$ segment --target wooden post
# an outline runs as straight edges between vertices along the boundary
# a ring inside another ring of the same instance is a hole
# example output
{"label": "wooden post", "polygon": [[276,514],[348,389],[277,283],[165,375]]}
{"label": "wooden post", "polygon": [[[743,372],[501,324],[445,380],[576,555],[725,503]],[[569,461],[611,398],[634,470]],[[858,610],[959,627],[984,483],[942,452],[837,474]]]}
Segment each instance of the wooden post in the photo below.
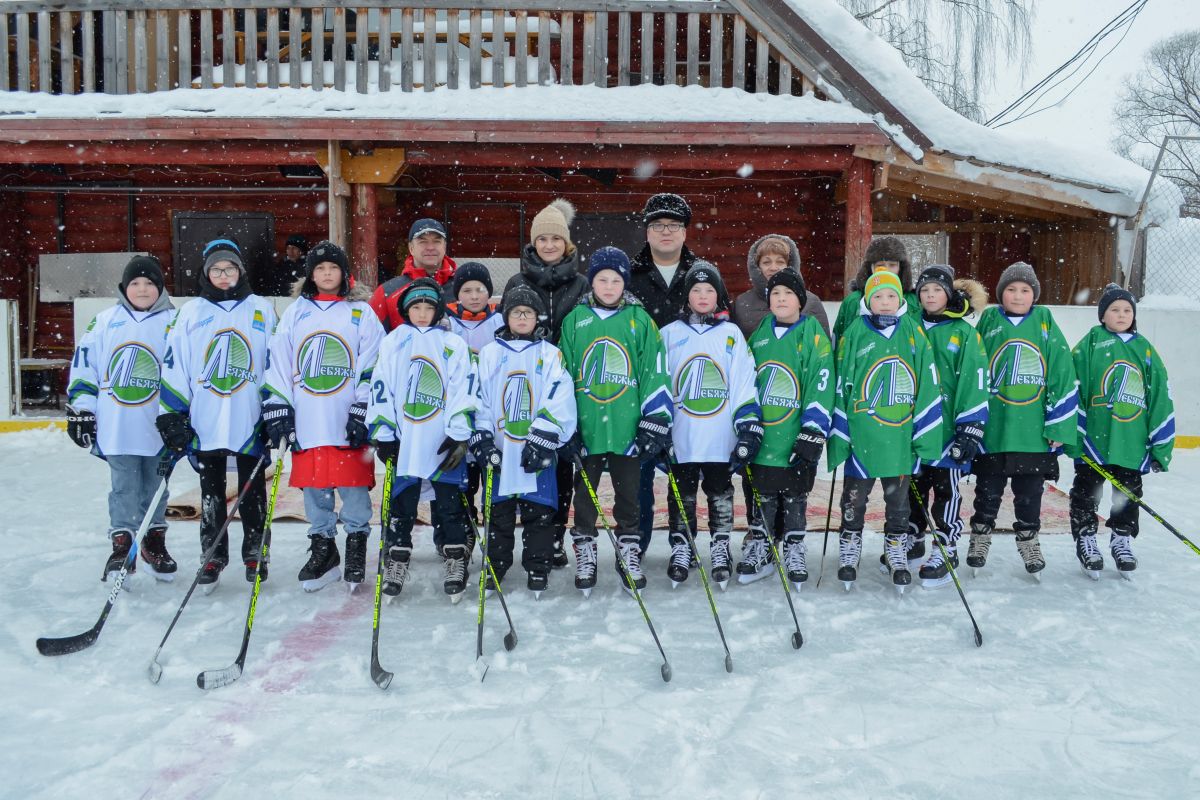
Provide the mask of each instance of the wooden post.
{"label": "wooden post", "polygon": [[378,246],[378,203],[377,186],[370,184],[354,184],[353,189],[353,225],[352,248],[350,256],[352,274],[356,282],[368,288],[374,288],[377,282]]}
{"label": "wooden post", "polygon": [[327,144],[328,160],[327,165],[328,187],[327,210],[330,241],[345,249],[347,245],[347,231],[345,209],[345,199],[349,194],[348,187],[342,177],[342,160],[340,140],[329,140]]}
{"label": "wooden post", "polygon": [[872,218],[871,197],[874,178],[874,162],[855,157],[842,176],[846,189],[845,253],[844,268],[844,293],[856,274],[872,237]]}

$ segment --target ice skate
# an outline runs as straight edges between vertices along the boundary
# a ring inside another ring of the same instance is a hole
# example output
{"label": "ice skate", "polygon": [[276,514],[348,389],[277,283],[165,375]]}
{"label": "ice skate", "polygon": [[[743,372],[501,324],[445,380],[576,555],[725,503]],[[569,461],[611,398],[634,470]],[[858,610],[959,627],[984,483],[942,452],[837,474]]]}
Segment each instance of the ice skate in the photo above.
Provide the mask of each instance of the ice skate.
{"label": "ice skate", "polygon": [[597,572],[597,547],[594,537],[577,534],[573,534],[573,546],[576,562],[575,587],[583,593],[585,598],[590,596],[591,590],[596,586]]}
{"label": "ice skate", "polygon": [[467,563],[468,555],[465,545],[443,545],[444,564],[444,582],[443,586],[445,594],[449,596],[453,604],[460,602],[465,594],[465,590],[468,577]]}
{"label": "ice skate", "polygon": [[164,582],[173,582],[178,566],[166,549],[165,542],[166,528],[150,528],[140,544],[139,557],[145,570],[157,580]]}
{"label": "ice skate", "polygon": [[620,549],[617,555],[615,567],[624,589],[632,594],[626,575],[626,570],[636,589],[640,591],[646,587],[646,580],[641,568],[641,553],[639,539],[636,535],[619,537],[619,543]]}
{"label": "ice skate", "polygon": [[1079,561],[1083,573],[1093,581],[1098,581],[1104,564],[1094,533],[1086,533],[1080,535],[1075,541],[1076,555]]}
{"label": "ice skate", "polygon": [[[507,568],[497,568],[494,562],[492,562],[490,571],[486,578],[485,585],[485,594],[487,598],[491,598],[497,590],[497,586],[502,584],[507,572]],[[486,569],[486,565],[482,568]]]}
{"label": "ice skate", "polygon": [[908,567],[907,548],[907,534],[889,535],[885,540],[885,554],[888,559],[892,582],[898,593],[903,595],[907,587],[912,582],[911,573]]}
{"label": "ice skate", "polygon": [[[937,547],[933,548],[931,555],[920,568],[918,573],[923,589],[933,589],[943,587],[953,582],[953,576],[949,573],[952,565],[956,570],[959,564],[956,546],[951,544],[941,548]],[[943,549],[949,558],[948,563],[942,553]]]}
{"label": "ice skate", "polygon": [[[133,544],[133,537],[131,532],[124,530],[119,530],[111,532],[110,537],[112,545],[112,551],[107,560],[101,580],[106,582],[115,578],[125,564]],[[136,572],[136,559],[128,566],[128,574]],[[129,585],[127,581],[122,587],[128,589]]]}
{"label": "ice skate", "polygon": [[1017,548],[1024,562],[1027,572],[1040,582],[1041,577],[1040,573],[1045,567],[1045,562],[1041,552],[1037,531],[1026,533],[1018,533],[1016,539]]}
{"label": "ice skate", "polygon": [[992,540],[992,527],[981,525],[972,525],[972,533],[970,537],[969,546],[966,562],[973,570],[973,575],[977,575],[979,570],[985,566]]}
{"label": "ice skate", "polygon": [[552,557],[552,567],[556,569],[569,566],[569,558],[566,551],[564,541],[564,532],[558,531],[555,536]]}
{"label": "ice skate", "polygon": [[534,600],[540,600],[541,595],[548,588],[548,573],[538,571],[528,572],[527,579],[527,589],[534,594]]}
{"label": "ice skate", "polygon": [[365,579],[366,567],[366,553],[368,537],[368,533],[364,532],[347,533],[345,548],[345,565],[342,579],[347,583],[350,592],[354,592]]}
{"label": "ice skate", "polygon": [[839,537],[839,561],[838,578],[843,584],[847,592],[851,590],[857,578],[857,568],[860,560],[862,545],[862,532],[842,532]]}
{"label": "ice skate", "polygon": [[693,555],[690,547],[686,541],[680,537],[672,542],[671,556],[667,571],[668,576],[671,581],[672,588],[676,588],[679,584],[687,580],[693,560]]}
{"label": "ice skate", "polygon": [[1110,552],[1116,565],[1119,575],[1126,580],[1132,580],[1132,573],[1137,567],[1137,560],[1133,553],[1131,548],[1133,537],[1114,532],[1110,538]]}
{"label": "ice skate", "polygon": [[711,575],[713,580],[722,590],[726,589],[729,580],[731,563],[730,538],[728,534],[719,534],[713,536],[710,548]]}
{"label": "ice skate", "polygon": [[[926,558],[925,534],[921,534],[908,534],[907,553],[907,564],[910,572],[919,570]],[[890,575],[891,570],[886,551],[879,556],[881,573]]]}
{"label": "ice skate", "polygon": [[315,592],[336,581],[341,579],[340,556],[334,538],[313,533],[310,537],[309,559],[297,576],[305,592]]}
{"label": "ice skate", "polygon": [[400,594],[408,575],[411,555],[411,547],[392,546],[388,549],[385,559],[382,593],[390,599]]}
{"label": "ice skate", "polygon": [[787,577],[796,591],[800,591],[807,580],[809,576],[806,563],[806,544],[804,536],[790,534],[784,538],[782,558]]}
{"label": "ice skate", "polygon": [[751,535],[744,540],[741,560],[737,563],[738,583],[747,584],[766,578],[770,573],[769,568],[772,562],[769,545],[766,537],[762,535]]}

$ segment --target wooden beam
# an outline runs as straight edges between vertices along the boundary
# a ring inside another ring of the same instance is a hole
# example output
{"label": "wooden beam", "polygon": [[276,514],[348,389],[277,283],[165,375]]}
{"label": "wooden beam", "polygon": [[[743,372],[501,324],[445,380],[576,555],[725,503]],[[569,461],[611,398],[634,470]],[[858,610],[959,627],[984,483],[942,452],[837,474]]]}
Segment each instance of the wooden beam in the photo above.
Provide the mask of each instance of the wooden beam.
{"label": "wooden beam", "polygon": [[446,143],[423,143],[406,148],[407,163],[415,165],[497,166],[512,167],[553,165],[557,169],[606,168],[633,169],[649,161],[655,162],[660,170],[710,170],[727,174],[749,159],[757,172],[787,171],[808,172],[820,171],[836,173],[845,170],[852,161],[849,148],[759,146],[749,152],[733,147],[624,146],[620,148],[571,146],[556,144],[543,144],[536,146],[497,144],[468,148]]}
{"label": "wooden beam", "polygon": [[378,260],[378,186],[359,182],[353,188],[353,228],[351,262],[351,269],[354,280],[368,288],[374,288],[377,282]]}
{"label": "wooden beam", "polygon": [[[366,153],[352,153],[348,148],[341,148],[341,176],[347,184],[368,184],[393,185],[405,169],[405,150],[401,148],[379,148]],[[315,155],[316,162],[328,173],[328,152],[318,151]]]}
{"label": "wooden beam", "polygon": [[265,166],[315,164],[310,144],[270,143],[235,141],[210,144],[193,142],[95,142],[91,143],[38,141],[24,144],[13,144],[0,149],[0,162],[12,164],[117,165],[227,166],[234,165]]}
{"label": "wooden beam", "polygon": [[327,164],[325,168],[328,178],[327,214],[330,241],[346,250],[348,234],[346,223],[345,202],[350,193],[349,188],[342,177],[341,162],[342,151],[339,141],[330,139],[327,144]]}
{"label": "wooden beam", "polygon": [[1097,212],[1083,208],[1026,196],[986,189],[970,184],[927,175],[923,175],[915,179],[909,174],[894,168],[890,173],[888,194],[913,194],[922,199],[961,207],[986,209],[1003,214],[1052,220],[1067,219],[1098,219]]}
{"label": "wooden beam", "polygon": [[872,217],[871,198],[874,173],[874,163],[868,160],[855,158],[844,174],[844,182],[846,186],[846,209],[844,265],[844,287],[848,287],[856,274],[872,237]]}

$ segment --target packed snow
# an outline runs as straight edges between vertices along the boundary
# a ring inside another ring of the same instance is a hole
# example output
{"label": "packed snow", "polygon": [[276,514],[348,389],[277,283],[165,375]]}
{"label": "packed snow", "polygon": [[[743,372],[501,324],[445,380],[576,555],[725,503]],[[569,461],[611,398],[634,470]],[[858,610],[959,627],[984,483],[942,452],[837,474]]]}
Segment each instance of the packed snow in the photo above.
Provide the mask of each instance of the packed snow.
{"label": "packed snow", "polygon": [[[453,607],[441,592],[440,566],[426,532],[418,536],[414,575],[397,601],[382,611],[381,660],[397,677],[383,692],[368,677],[372,594],[366,587],[350,596],[342,583],[305,595],[294,578],[307,546],[302,524],[276,526],[271,576],[260,599],[245,675],[232,686],[205,692],[195,686],[197,672],[230,664],[239,645],[250,587],[232,566],[213,595],[195,594],[164,652],[161,684],[149,683],[145,668],[197,568],[197,522],[174,524],[168,540],[182,567],[174,584],[157,584],[140,573],[118,601],[99,642],[87,651],[54,659],[36,653],[36,637],[81,632],[94,622],[108,591],[98,580],[106,553],[107,468],[52,429],[0,435],[0,475],[6,488],[2,529],[10,566],[0,592],[3,625],[0,763],[7,797],[184,798],[375,796],[440,797],[771,797],[812,792],[835,798],[1183,797],[1200,791],[1198,696],[1193,692],[1200,558],[1147,517],[1135,548],[1142,562],[1132,583],[1118,578],[1109,560],[1099,583],[1081,575],[1068,535],[1044,536],[1048,566],[1040,585],[1025,575],[1011,537],[998,539],[985,573],[962,581],[986,641],[978,650],[956,591],[912,589],[901,598],[874,566],[863,568],[857,588],[844,594],[828,559],[822,584],[794,596],[806,644],[796,652],[787,641],[793,627],[778,580],[731,587],[716,597],[734,659],[734,673],[725,674],[719,640],[697,576],[671,591],[662,538],[651,546],[645,600],[675,671],[671,684],[660,680],[658,655],[635,603],[620,590],[608,556],[590,600],[573,590],[570,569],[553,573],[550,592],[533,602],[515,569],[506,596],[521,641],[509,654],[500,645],[506,627],[495,599],[488,603],[485,649],[490,668],[482,684],[475,666],[476,596]],[[1200,453],[1182,451],[1170,474],[1149,477],[1148,501],[1197,541],[1189,499],[1200,474]],[[195,475],[181,468],[171,487],[181,493],[196,487]],[[882,542],[868,535],[863,567],[876,559]],[[821,537],[816,535],[811,563],[814,585]]]}

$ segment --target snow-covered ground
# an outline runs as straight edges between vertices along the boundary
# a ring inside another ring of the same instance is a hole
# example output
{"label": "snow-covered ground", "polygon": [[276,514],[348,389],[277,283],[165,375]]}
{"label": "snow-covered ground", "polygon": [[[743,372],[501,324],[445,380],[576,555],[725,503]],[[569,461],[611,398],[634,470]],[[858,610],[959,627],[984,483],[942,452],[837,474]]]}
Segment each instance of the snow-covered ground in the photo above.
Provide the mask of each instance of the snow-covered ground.
{"label": "snow-covered ground", "polygon": [[[239,644],[249,588],[233,568],[213,596],[195,595],[164,653],[162,682],[152,686],[144,671],[196,568],[197,523],[176,524],[169,539],[182,568],[176,583],[155,585],[140,575],[134,590],[121,597],[98,644],[84,652],[51,660],[35,652],[37,636],[75,634],[91,625],[103,604],[107,469],[54,431],[0,435],[1,534],[9,567],[0,588],[0,769],[3,797],[112,798],[383,797],[782,797],[800,793],[849,798],[1184,797],[1200,794],[1200,695],[1193,691],[1200,619],[1200,558],[1146,517],[1136,549],[1142,563],[1133,582],[1120,581],[1110,564],[1097,584],[1080,574],[1068,535],[1043,537],[1048,563],[1041,585],[1026,577],[1011,538],[998,539],[986,572],[963,582],[986,642],[975,649],[966,615],[953,588],[896,595],[880,573],[867,568],[853,593],[843,594],[829,559],[821,589],[806,588],[796,599],[806,645],[796,652],[787,643],[792,624],[777,580],[734,586],[717,598],[735,663],[733,675],[723,672],[721,647],[697,576],[673,592],[665,576],[666,549],[660,540],[651,549],[646,601],[675,671],[671,684],[660,680],[657,654],[635,604],[622,593],[607,557],[598,589],[585,601],[560,570],[540,603],[531,601],[518,569],[507,597],[521,641],[512,653],[502,651],[503,617],[490,602],[485,645],[492,666],[483,684],[473,669],[476,607],[472,597],[453,608],[440,592],[440,566],[425,535],[420,538],[412,582],[383,615],[382,660],[397,676],[385,693],[368,678],[371,593],[347,594],[342,583],[306,596],[293,577],[306,556],[303,525],[281,525],[276,531],[272,574],[259,604],[246,675],[231,687],[205,692],[195,687],[196,672],[230,664]],[[1200,452],[1182,451],[1171,474],[1149,478],[1148,501],[1192,537]],[[172,483],[183,491],[196,483],[185,468]],[[864,561],[876,559],[881,541],[869,536]]]}

